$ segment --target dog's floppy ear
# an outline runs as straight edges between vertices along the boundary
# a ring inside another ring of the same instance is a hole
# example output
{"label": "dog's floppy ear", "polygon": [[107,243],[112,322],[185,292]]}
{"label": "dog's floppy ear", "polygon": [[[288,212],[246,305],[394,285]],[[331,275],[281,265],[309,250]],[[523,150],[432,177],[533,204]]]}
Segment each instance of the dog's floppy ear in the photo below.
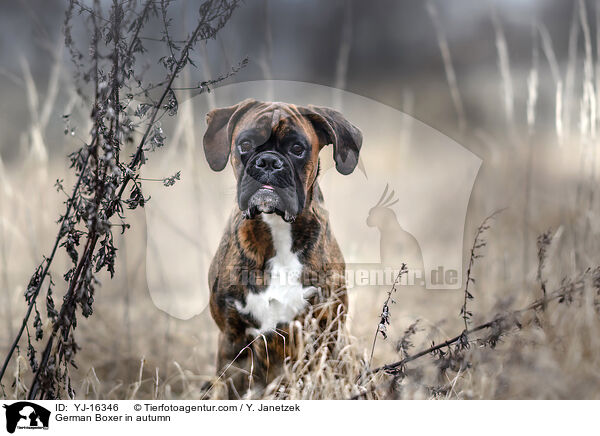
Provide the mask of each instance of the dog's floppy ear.
{"label": "dog's floppy ear", "polygon": [[325,107],[310,106],[299,108],[300,112],[310,120],[317,133],[321,142],[321,146],[333,144],[334,150],[334,158],[338,172],[344,175],[352,173],[358,163],[359,153],[362,143],[362,134],[360,130],[352,124],[338,111]]}
{"label": "dog's floppy ear", "polygon": [[215,171],[220,171],[224,169],[228,161],[231,149],[231,142],[233,130],[237,122],[245,112],[257,103],[254,99],[247,99],[235,105],[228,107],[213,109],[207,115],[207,129],[203,138],[203,144],[205,155],[211,169]]}

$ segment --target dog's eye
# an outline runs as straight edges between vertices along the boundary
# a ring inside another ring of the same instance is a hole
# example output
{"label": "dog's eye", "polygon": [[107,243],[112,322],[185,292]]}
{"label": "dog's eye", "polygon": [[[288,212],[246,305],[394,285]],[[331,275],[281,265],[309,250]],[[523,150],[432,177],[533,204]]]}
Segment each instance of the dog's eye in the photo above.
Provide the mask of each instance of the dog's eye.
{"label": "dog's eye", "polygon": [[301,156],[304,151],[304,146],[301,144],[293,144],[290,149],[290,151],[294,154],[299,156],[300,154]]}
{"label": "dog's eye", "polygon": [[243,152],[243,153],[251,151],[251,150],[253,146],[252,142],[249,140],[244,140],[238,144],[239,147],[241,152]]}

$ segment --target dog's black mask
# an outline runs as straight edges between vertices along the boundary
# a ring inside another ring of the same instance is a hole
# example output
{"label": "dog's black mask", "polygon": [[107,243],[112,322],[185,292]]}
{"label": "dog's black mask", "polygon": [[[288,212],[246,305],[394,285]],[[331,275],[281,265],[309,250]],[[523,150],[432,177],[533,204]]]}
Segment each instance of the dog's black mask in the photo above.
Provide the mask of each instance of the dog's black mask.
{"label": "dog's black mask", "polygon": [[341,174],[350,174],[357,165],[362,136],[359,130],[351,124],[338,112],[332,109],[312,106],[302,107],[284,103],[260,102],[253,100],[245,100],[237,105],[213,110],[207,116],[208,128],[204,136],[204,148],[208,163],[213,170],[221,171],[230,159],[238,182],[237,201],[244,217],[251,219],[261,213],[278,214],[287,222],[293,221],[304,209],[318,172],[318,154],[324,145],[333,144],[336,167]]}
{"label": "dog's black mask", "polygon": [[311,149],[307,139],[298,132],[289,132],[281,136],[272,134],[264,144],[255,144],[264,135],[257,135],[256,128],[242,133],[238,136],[236,150],[243,167],[242,175],[238,179],[238,204],[246,218],[252,218],[261,213],[275,213],[281,216],[287,222],[293,221],[302,210],[304,206],[306,197],[301,177],[311,154]]}

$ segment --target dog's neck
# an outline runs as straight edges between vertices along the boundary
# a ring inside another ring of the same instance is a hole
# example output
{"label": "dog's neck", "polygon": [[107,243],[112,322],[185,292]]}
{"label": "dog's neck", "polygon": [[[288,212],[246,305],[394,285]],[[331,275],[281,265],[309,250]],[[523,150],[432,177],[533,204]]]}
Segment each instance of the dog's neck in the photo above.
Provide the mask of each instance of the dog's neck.
{"label": "dog's neck", "polygon": [[286,257],[293,256],[292,249],[293,245],[292,234],[292,223],[285,222],[280,216],[273,214],[261,214],[259,217],[268,225],[270,230],[273,248],[277,256],[282,258]]}
{"label": "dog's neck", "polygon": [[[320,235],[322,222],[326,217],[326,213],[322,207],[323,195],[316,180],[307,193],[305,206],[293,223],[286,223],[280,216],[273,214],[266,215],[262,214],[252,219],[243,219],[241,213],[238,208],[236,215],[236,224],[239,247],[246,258],[254,266],[264,269],[266,261],[273,257],[278,250],[289,250],[293,253],[297,253],[302,263],[308,257]],[[290,236],[278,237],[286,234]]]}

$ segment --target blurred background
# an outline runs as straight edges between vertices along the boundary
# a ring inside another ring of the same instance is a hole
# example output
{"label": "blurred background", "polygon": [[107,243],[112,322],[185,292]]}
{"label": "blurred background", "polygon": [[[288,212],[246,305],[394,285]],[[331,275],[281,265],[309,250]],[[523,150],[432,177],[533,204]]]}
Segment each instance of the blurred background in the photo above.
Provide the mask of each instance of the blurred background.
{"label": "blurred background", "polygon": [[[546,41],[537,36],[540,54],[537,123],[554,124],[555,78],[541,45],[550,44],[558,71],[564,83],[569,53],[570,30],[576,1],[551,1],[531,0],[484,1],[456,0],[449,2],[377,1],[369,4],[350,1],[315,2],[310,1],[251,1],[238,10],[214,42],[197,53],[203,60],[196,69],[190,71],[192,82],[207,80],[207,73],[216,76],[248,56],[250,64],[237,74],[231,81],[266,79],[296,80],[341,88],[402,110],[450,136],[459,135],[459,119],[474,128],[504,131],[508,111],[517,119],[524,119],[526,113],[527,77],[531,68],[534,37],[540,27]],[[65,3],[58,0],[2,2],[1,56],[2,72],[2,156],[5,162],[20,157],[18,144],[22,130],[14,127],[26,122],[29,116],[27,100],[17,79],[23,79],[23,63],[25,59],[39,92],[44,96],[55,57],[55,46],[62,38]],[[195,14],[195,1],[175,1],[175,25],[178,31],[191,27]],[[451,58],[453,80],[460,91],[461,109],[457,113],[440,49],[440,42]],[[64,143],[60,123],[52,123],[47,134],[47,145],[50,150]],[[595,21],[595,3],[588,2],[587,14],[592,28]],[[68,93],[57,94],[56,108],[64,107],[68,101]],[[584,36],[580,35],[575,41],[580,57],[584,55]],[[64,62],[61,82],[69,83],[69,62]]]}
{"label": "blurred background", "polygon": [[[482,321],[500,307],[518,307],[540,296],[537,236],[550,229],[552,248],[544,269],[550,287],[599,263],[596,134],[600,113],[600,8],[595,1],[531,0],[376,1],[250,0],[243,4],[213,42],[197,47],[192,57],[196,64],[179,79],[188,86],[220,76],[247,58],[248,64],[223,84],[227,85],[256,80],[282,80],[314,83],[369,98],[415,118],[459,143],[483,161],[468,206],[464,236],[465,266],[477,226],[492,212],[506,207],[488,232],[485,256],[475,265],[474,318]],[[0,356],[6,353],[26,310],[23,294],[29,277],[51,245],[64,196],[52,186],[60,178],[70,187],[74,181],[66,156],[88,138],[87,107],[73,85],[71,61],[62,39],[65,2],[57,0],[4,0],[0,2],[0,315]],[[207,310],[187,320],[175,319],[155,306],[146,281],[146,218],[142,209],[130,214],[131,229],[119,242],[118,270],[114,280],[105,277],[96,295],[95,314],[76,328],[76,335],[83,346],[75,379],[78,396],[93,398],[184,398],[197,396],[199,383],[210,379],[214,371],[216,330]],[[554,339],[546,336],[533,346],[507,345],[514,353],[496,361],[481,359],[481,366],[465,384],[463,398],[598,398],[598,373],[593,370],[598,354],[590,343],[580,344],[567,360]],[[379,344],[374,362],[383,363],[397,358],[395,343],[417,318],[423,321],[419,341],[426,345],[461,331],[462,290],[439,293],[407,293],[397,296],[389,339]],[[180,115],[163,123],[167,148],[199,163],[188,174],[199,183],[208,181],[200,145],[206,111],[218,103],[219,89],[200,98],[181,94]],[[352,294],[350,330],[360,349],[369,350],[386,291]],[[173,30],[183,38],[192,25],[199,4],[193,0],[173,2]],[[15,381],[9,395],[20,396],[25,388],[18,383],[27,366],[23,351],[12,371]],[[57,259],[54,278],[58,296],[64,286],[61,276],[68,259]],[[513,363],[517,381],[498,380],[499,369]],[[147,35],[148,59],[157,59],[164,54],[153,52],[153,39],[160,38],[159,30]],[[339,228],[337,239],[351,239],[353,228]],[[331,94],[332,105],[343,106],[342,94]],[[529,354],[542,348],[543,362]],[[74,30],[74,37],[86,38],[83,28]],[[574,338],[582,332],[569,323]],[[148,63],[149,76],[159,67]]]}

